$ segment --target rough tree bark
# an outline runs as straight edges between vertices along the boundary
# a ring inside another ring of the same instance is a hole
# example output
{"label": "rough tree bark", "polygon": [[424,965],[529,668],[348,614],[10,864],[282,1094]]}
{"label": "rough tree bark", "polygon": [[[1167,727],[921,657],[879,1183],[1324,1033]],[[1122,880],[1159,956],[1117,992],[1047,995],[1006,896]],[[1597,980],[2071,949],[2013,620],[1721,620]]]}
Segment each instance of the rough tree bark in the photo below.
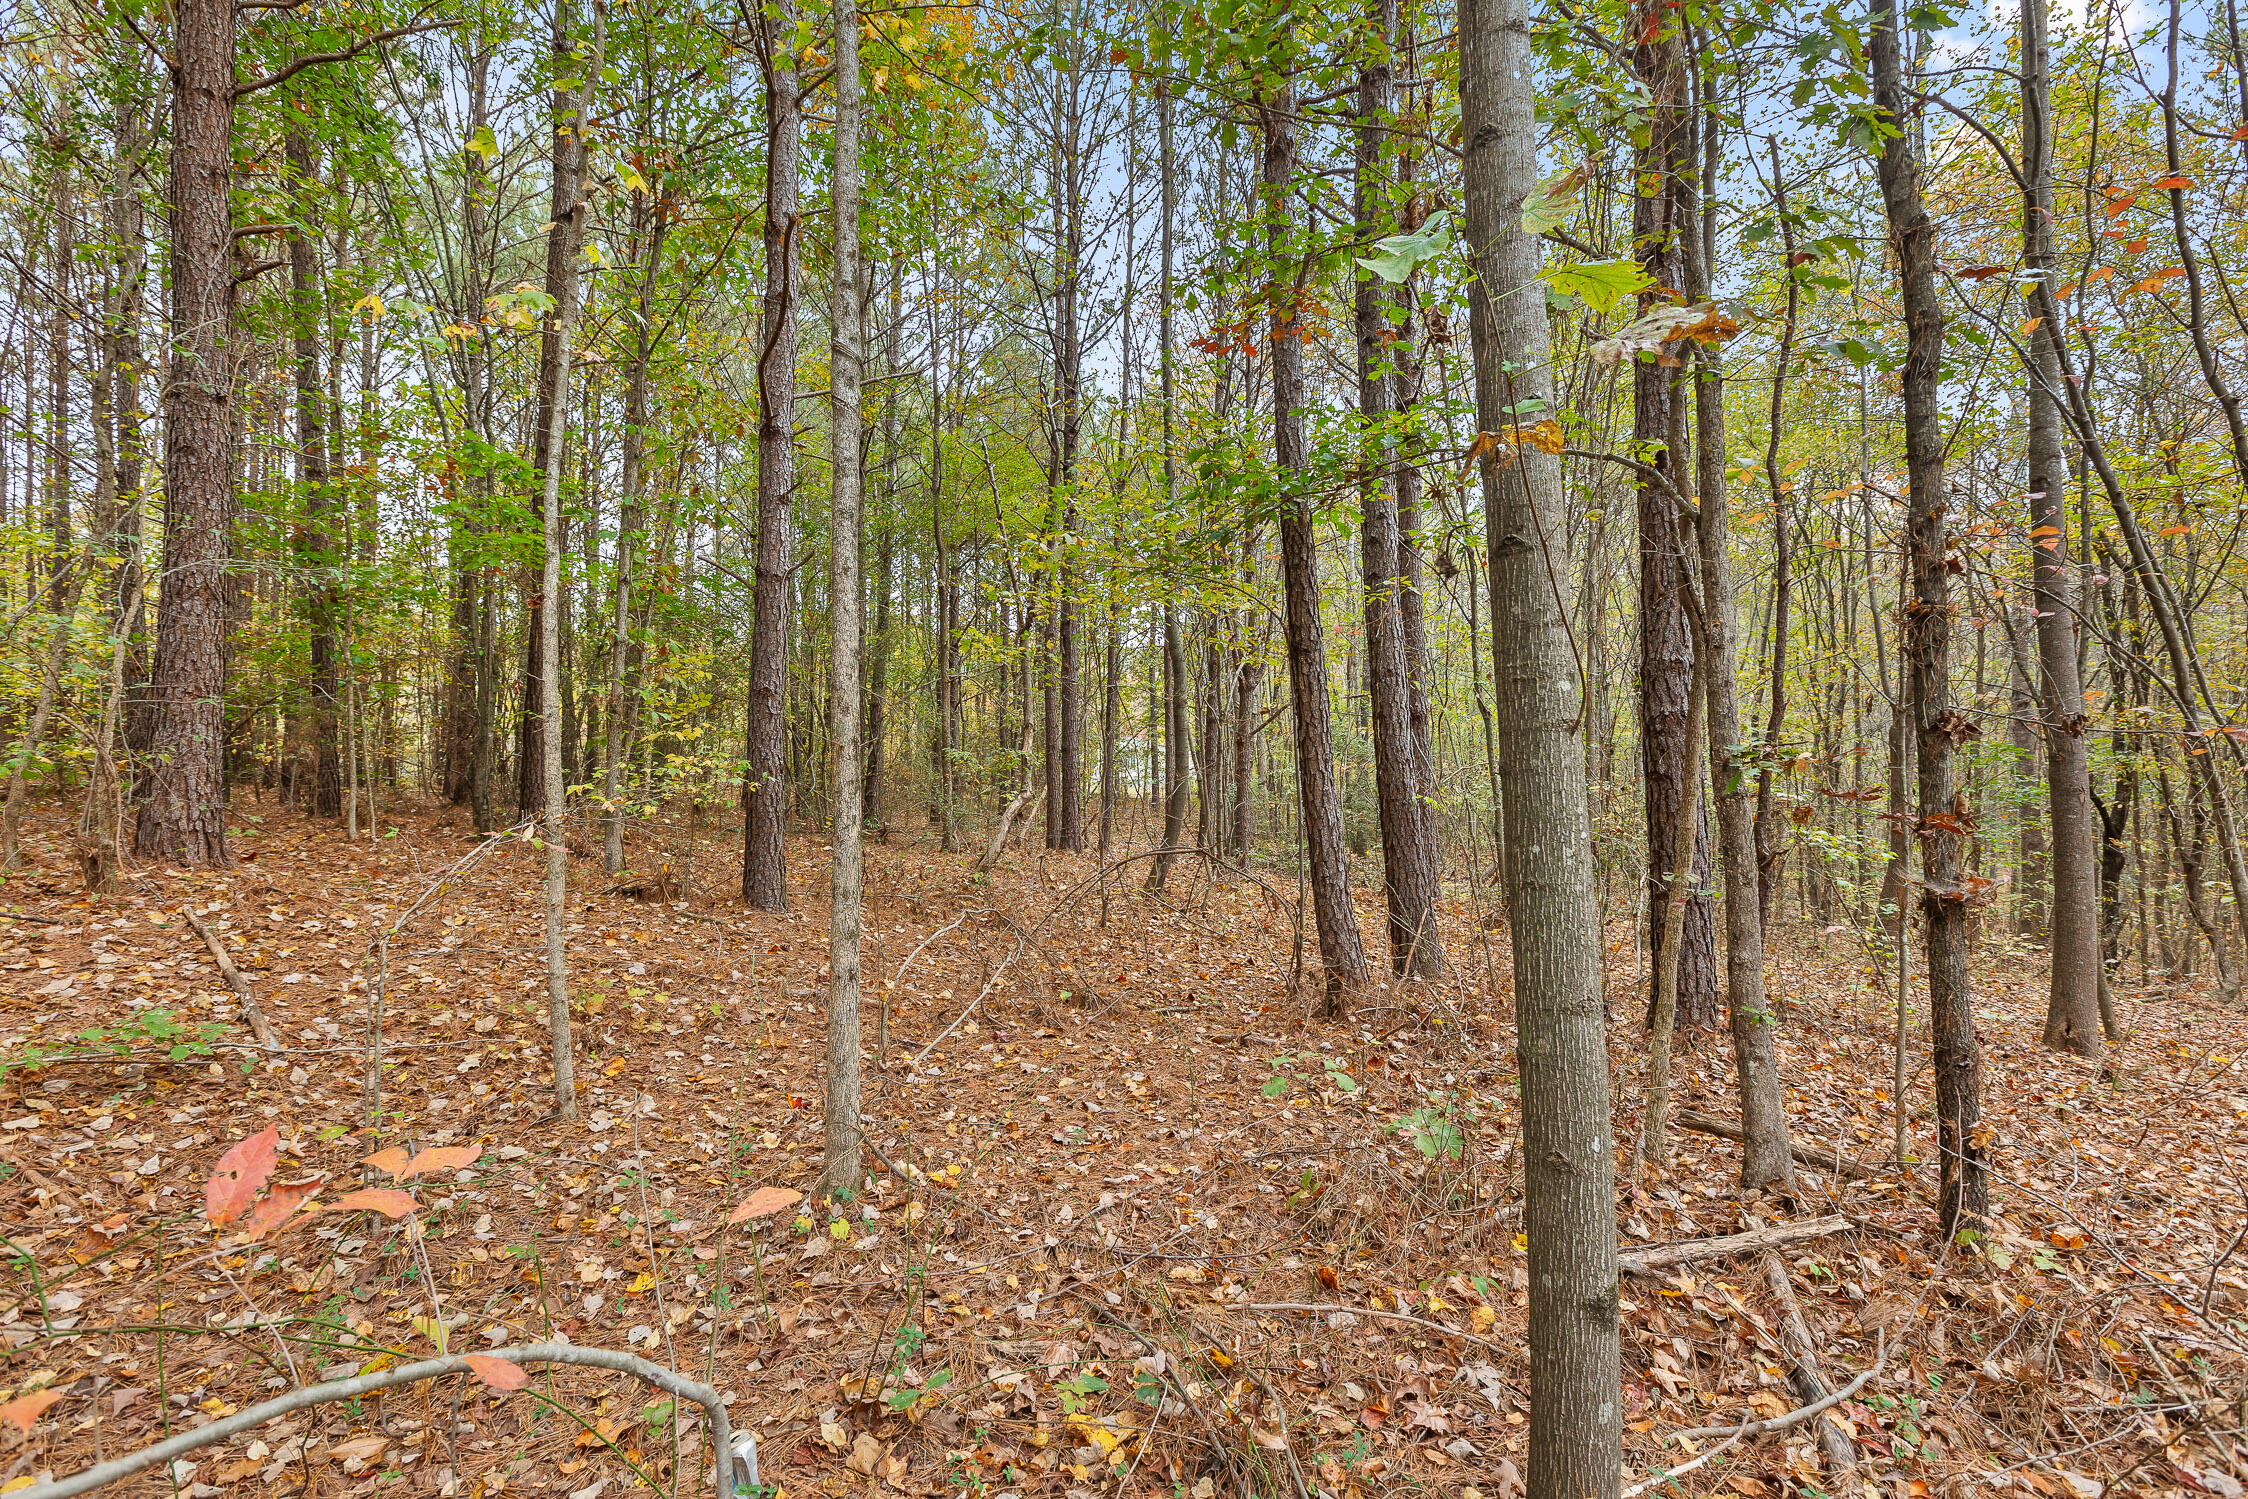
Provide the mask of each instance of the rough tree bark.
{"label": "rough tree bark", "polygon": [[1892,250],[1899,268],[1908,347],[1902,373],[1908,487],[1907,554],[1914,589],[1902,620],[1911,692],[1918,792],[1915,824],[1923,870],[1921,898],[1934,1053],[1940,1163],[1939,1220],[1946,1237],[1979,1225],[1988,1208],[1986,1137],[1980,1121],[1979,1060],[1967,974],[1967,903],[1961,855],[1970,810],[1954,779],[1954,745],[1973,731],[1971,723],[1949,705],[1948,669],[1952,608],[1947,560],[1945,418],[1938,399],[1945,322],[1936,276],[1936,227],[1927,213],[1907,104],[1898,0],[1872,0],[1870,47],[1875,103],[1883,132],[1877,166]]}
{"label": "rough tree bark", "polygon": [[228,568],[233,481],[234,239],[230,203],[235,87],[235,12],[232,0],[181,0],[175,5],[169,209],[172,361],[164,399],[166,525],[155,666],[148,694],[152,727],[146,786],[133,837],[137,856],[199,867],[228,864],[224,802],[224,706],[228,653]]}
{"label": "rough tree bark", "polygon": [[780,0],[768,9],[758,42],[766,96],[766,199],[763,228],[766,281],[762,303],[759,362],[758,503],[752,633],[747,700],[743,899],[753,907],[774,912],[786,909],[785,839],[787,803],[785,705],[793,530],[791,504],[795,478],[793,428],[796,382],[795,272],[800,215],[797,202],[802,100],[792,54],[795,20],[792,0]]}
{"label": "rough tree bark", "polygon": [[301,124],[285,133],[285,152],[293,180],[297,224],[288,238],[291,277],[298,478],[303,515],[297,546],[308,622],[308,672],[311,697],[304,723],[311,760],[310,811],[325,817],[342,812],[342,781],[337,736],[338,679],[336,629],[341,600],[327,526],[333,504],[326,414],[328,403],[321,376],[320,348],[325,308],[313,243],[318,218],[319,156],[309,125]]}
{"label": "rough tree bark", "polygon": [[1310,497],[1293,489],[1304,480],[1309,458],[1304,429],[1304,338],[1297,322],[1301,277],[1287,268],[1301,259],[1291,241],[1290,197],[1296,164],[1297,119],[1293,86],[1285,84],[1263,95],[1258,111],[1263,141],[1262,183],[1270,296],[1268,344],[1271,365],[1275,466],[1285,491],[1277,498],[1290,684],[1295,719],[1298,780],[1309,881],[1324,975],[1319,1017],[1340,1020],[1347,1012],[1347,992],[1363,985],[1370,976],[1349,895],[1347,858],[1332,747],[1328,674],[1321,619],[1321,596]]}

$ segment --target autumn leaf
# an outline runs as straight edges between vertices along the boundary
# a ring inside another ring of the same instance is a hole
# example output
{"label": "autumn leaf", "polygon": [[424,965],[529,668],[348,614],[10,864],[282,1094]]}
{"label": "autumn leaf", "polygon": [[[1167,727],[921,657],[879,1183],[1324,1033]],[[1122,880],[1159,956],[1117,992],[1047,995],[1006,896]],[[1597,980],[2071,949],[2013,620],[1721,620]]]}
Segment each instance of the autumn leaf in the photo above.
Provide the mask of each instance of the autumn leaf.
{"label": "autumn leaf", "polygon": [[314,1175],[290,1182],[277,1183],[269,1194],[255,1208],[243,1223],[242,1241],[252,1242],[264,1237],[291,1219],[303,1204],[317,1192],[324,1183],[325,1177]]}
{"label": "autumn leaf", "polygon": [[2195,185],[2191,178],[2180,175],[2171,175],[2158,179],[2151,184],[2151,191],[2190,191]]}
{"label": "autumn leaf", "polygon": [[759,1187],[734,1208],[726,1221],[729,1226],[775,1214],[799,1202],[804,1195],[799,1191],[771,1186]]}
{"label": "autumn leaf", "polygon": [[404,1146],[393,1146],[380,1151],[364,1160],[361,1164],[374,1167],[388,1174],[396,1176],[412,1157]]}
{"label": "autumn leaf", "polygon": [[0,1406],[0,1418],[15,1425],[21,1431],[28,1434],[37,1418],[51,1406],[63,1398],[62,1391],[50,1388],[27,1394]]}
{"label": "autumn leaf", "polygon": [[206,1186],[206,1216],[214,1227],[224,1226],[247,1210],[276,1165],[278,1154],[278,1126],[272,1126],[236,1144],[222,1156]]}
{"label": "autumn leaf", "polygon": [[393,1173],[401,1179],[408,1179],[431,1171],[454,1170],[465,1168],[480,1159],[484,1149],[480,1143],[463,1146],[425,1149],[412,1157],[402,1168]]}
{"label": "autumn leaf", "polygon": [[528,1384],[530,1375],[521,1366],[508,1360],[484,1354],[463,1355],[463,1361],[478,1378],[489,1387],[504,1392],[519,1390]]}
{"label": "autumn leaf", "polygon": [[407,1192],[393,1188],[368,1188],[349,1193],[328,1206],[331,1211],[373,1210],[392,1218],[401,1217],[415,1209],[415,1202]]}

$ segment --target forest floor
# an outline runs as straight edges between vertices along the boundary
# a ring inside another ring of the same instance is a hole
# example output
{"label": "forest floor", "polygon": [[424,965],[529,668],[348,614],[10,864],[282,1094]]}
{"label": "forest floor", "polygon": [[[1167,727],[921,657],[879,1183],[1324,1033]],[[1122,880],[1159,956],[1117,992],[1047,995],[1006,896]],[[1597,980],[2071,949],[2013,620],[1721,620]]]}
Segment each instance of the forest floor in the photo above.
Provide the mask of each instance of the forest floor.
{"label": "forest floor", "polygon": [[[1295,970],[1294,891],[1181,864],[1162,903],[1141,896],[1144,862],[1102,879],[1090,860],[1015,850],[990,877],[922,842],[869,846],[866,987],[889,1011],[886,1047],[868,1015],[869,1186],[836,1221],[788,1210],[729,1227],[729,1212],[761,1186],[805,1190],[818,1174],[826,921],[822,844],[791,843],[791,913],[757,914],[721,894],[737,856],[708,823],[693,903],[656,880],[626,892],[577,859],[569,898],[582,1118],[550,1118],[538,852],[520,839],[483,846],[457,812],[386,806],[369,839],[244,798],[230,870],[140,869],[116,898],[81,896],[62,814],[33,817],[0,919],[0,1229],[5,1235],[0,1485],[78,1469],[321,1376],[550,1336],[635,1351],[717,1385],[787,1494],[1512,1495],[1524,1460],[1527,1372],[1513,1037],[1502,928],[1463,902],[1447,912],[1454,978],[1363,995],[1347,1024],[1311,1025]],[[1772,977],[1795,1138],[1864,1163],[1862,1175],[1803,1170],[1793,1216],[1846,1215],[1846,1230],[1788,1246],[1782,1265],[1830,1387],[1882,1367],[1833,1413],[1863,1461],[1854,1477],[1830,1472],[1809,1424],[1732,1444],[1665,1494],[2243,1494],[2248,1414],[2248,1185],[2229,1154],[2248,1112],[2248,1022],[2197,994],[2122,990],[2124,1085],[2041,1049],[2041,965],[2005,942],[1984,942],[1974,968],[1997,1217],[1979,1244],[1946,1250],[1935,1233],[1925,1038],[1914,1038],[1908,1183],[1890,1168],[1892,1013],[1850,931],[1800,928],[1778,941]],[[704,1433],[648,1390],[597,1370],[554,1368],[516,1396],[456,1377],[307,1411],[128,1482],[139,1493],[495,1496],[709,1490]],[[1627,1488],[1717,1444],[1668,1434],[1791,1411],[1784,1305],[1754,1253],[1624,1281]],[[279,1178],[325,1177],[329,1197],[391,1180],[361,1162],[384,1147],[480,1146],[471,1165],[409,1180],[413,1213],[303,1212],[253,1247],[204,1223],[205,1185],[223,1151],[270,1124],[280,1131]],[[1732,1143],[1676,1130],[1669,1164],[1620,1201],[1628,1246],[1703,1239],[1790,1216],[1789,1204],[1739,1198]],[[1637,1122],[1643,1062],[1631,931],[1609,940],[1618,1137]],[[1677,1109],[1733,1116],[1728,1047],[1702,1036],[1680,1058]],[[216,933],[283,1037],[282,1055],[251,1046],[189,911]],[[369,999],[379,972],[384,999],[380,1100],[367,1099]]]}

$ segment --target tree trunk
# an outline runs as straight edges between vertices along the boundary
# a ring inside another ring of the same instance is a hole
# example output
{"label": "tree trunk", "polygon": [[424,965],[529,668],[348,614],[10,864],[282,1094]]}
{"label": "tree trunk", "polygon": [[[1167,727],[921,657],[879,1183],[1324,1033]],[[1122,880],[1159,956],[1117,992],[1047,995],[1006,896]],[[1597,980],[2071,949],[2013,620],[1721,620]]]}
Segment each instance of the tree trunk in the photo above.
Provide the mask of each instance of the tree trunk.
{"label": "tree trunk", "polygon": [[633,193],[634,242],[646,244],[646,259],[639,286],[633,361],[627,376],[623,417],[621,495],[615,541],[609,697],[603,759],[602,799],[605,806],[603,858],[604,872],[614,877],[626,868],[624,782],[630,750],[627,731],[637,686],[631,627],[634,576],[645,525],[649,367],[653,351],[653,303],[670,218],[668,194],[660,201],[643,188]]}
{"label": "tree trunk", "polygon": [[[1698,540],[1702,574],[1699,619],[1691,621],[1706,706],[1710,788],[1723,855],[1726,1000],[1743,1120],[1742,1188],[1793,1192],[1794,1176],[1773,1036],[1776,1023],[1765,985],[1760,865],[1755,838],[1753,791],[1747,780],[1737,687],[1738,612],[1731,572],[1721,360],[1717,345],[1697,343],[1693,350]],[[1712,294],[1719,123],[1712,84],[1703,73],[1701,216],[1682,218],[1686,291],[1697,304]],[[1691,609],[1688,581],[1681,575],[1677,591]]]}
{"label": "tree trunk", "polygon": [[[1395,406],[1389,294],[1383,281],[1361,268],[1353,290],[1361,431],[1358,456],[1361,521],[1361,569],[1369,699],[1391,960],[1394,971],[1433,978],[1443,970],[1442,950],[1435,927],[1437,872],[1411,704],[1413,686],[1402,607],[1403,571],[1390,420]],[[1388,182],[1383,169],[1384,141],[1392,127],[1391,53],[1397,22],[1396,0],[1373,0],[1370,54],[1360,66],[1355,137],[1358,236],[1369,243],[1383,233]]]}
{"label": "tree trunk", "polygon": [[858,1191],[861,1177],[860,1048],[863,790],[860,737],[862,454],[861,380],[864,360],[859,241],[860,125],[859,23],[856,0],[834,0],[835,114],[831,184],[834,221],[830,321],[831,616],[833,637],[830,718],[834,789],[824,1105],[825,1162],[818,1190],[827,1197]]}
{"label": "tree trunk", "polygon": [[224,776],[230,541],[233,482],[234,239],[230,204],[234,106],[235,16],[232,0],[180,0],[173,10],[175,51],[169,204],[172,361],[164,398],[166,524],[156,659],[149,692],[152,726],[146,793],[135,828],[135,854],[197,868],[230,863],[226,840]]}
{"label": "tree trunk", "polygon": [[1950,707],[1948,675],[1952,607],[1946,553],[1945,418],[1938,399],[1945,323],[1936,277],[1936,230],[1925,206],[1905,90],[1899,0],[1873,0],[1871,51],[1875,104],[1889,133],[1881,144],[1877,173],[1901,281],[1907,348],[1902,374],[1908,486],[1907,553],[1914,591],[1903,621],[1911,693],[1918,790],[1915,826],[1923,868],[1921,897],[1934,1052],[1940,1162],[1939,1219],[1945,1237],[1980,1226],[1988,1207],[1986,1135],[1980,1120],[1979,1058],[1967,977],[1967,893],[1962,884],[1962,845],[1972,810],[1954,782],[1954,744],[1974,732],[1971,721]]}
{"label": "tree trunk", "polygon": [[284,146],[293,182],[298,225],[289,236],[296,393],[297,474],[302,512],[297,551],[302,570],[308,628],[309,701],[303,728],[311,761],[306,809],[320,816],[337,816],[342,812],[342,789],[337,738],[338,693],[336,623],[340,595],[327,525],[333,505],[327,425],[328,398],[321,379],[320,345],[325,309],[310,227],[318,223],[319,155],[308,124],[287,131]]}
{"label": "tree trunk", "polygon": [[[2067,480],[2057,401],[2059,379],[2058,328],[2044,322],[2031,332],[2028,389],[2028,497],[2031,513],[2032,596],[2037,617],[2040,724],[2045,744],[2049,812],[2051,964],[2044,1041],[2047,1046],[2096,1059],[2103,1049],[2098,1006],[2099,971],[2094,838],[2089,794],[2089,749],[2078,668],[2074,573],[2068,553]],[[2053,234],[2053,148],[2050,125],[2051,83],[2045,0],[2026,0],[2022,8],[2022,157],[2029,188],[2023,207],[2024,266],[2027,274],[2060,275]]]}
{"label": "tree trunk", "polygon": [[[537,689],[541,732],[525,745],[526,755],[534,747],[542,761],[536,781],[523,780],[525,789],[535,786],[543,801],[545,952],[551,1059],[556,1113],[565,1120],[577,1117],[565,926],[568,872],[566,782],[563,775],[560,625],[566,605],[562,590],[565,531],[561,495],[568,430],[570,349],[578,314],[578,266],[585,241],[588,207],[582,191],[586,136],[604,47],[605,0],[596,0],[583,61],[571,57],[580,44],[570,34],[570,11],[557,13],[553,53],[558,75],[573,67],[582,73],[577,88],[555,90],[556,223],[549,240],[549,288],[556,301],[542,337],[542,352],[553,350],[551,386],[542,386],[540,412],[544,425],[538,436],[543,542],[539,599],[546,605],[531,617],[540,633]],[[530,803],[523,803],[518,815],[529,816]],[[568,192],[563,187],[566,161]]]}
{"label": "tree trunk", "polygon": [[[1663,479],[1643,476],[1638,484],[1640,665],[1638,697],[1648,869],[1648,927],[1658,970],[1665,909],[1679,887],[1669,863],[1687,782],[1700,771],[1684,761],[1684,729],[1693,672],[1694,641],[1677,586],[1686,545],[1672,492],[1686,493],[1692,465],[1687,443],[1685,384],[1677,364],[1644,359],[1633,364],[1633,444]],[[1633,236],[1641,266],[1656,287],[1683,288],[1692,160],[1689,87],[1680,14],[1653,0],[1643,0],[1635,12],[1634,68],[1648,92],[1649,133],[1636,164],[1642,189],[1634,203]],[[1714,1030],[1720,1019],[1707,828],[1697,827],[1680,966],[1677,1024]],[[1642,313],[1655,305],[1652,291],[1641,296]]]}
{"label": "tree trunk", "polygon": [[[1525,442],[1511,464],[1482,463],[1499,744],[1504,796],[1504,876],[1509,910],[1522,1103],[1530,1372],[1528,1499],[1614,1499],[1620,1487],[1621,1401],[1613,1142],[1599,964],[1601,935],[1585,788],[1584,689],[1556,575],[1544,538],[1567,534],[1559,461]],[[1478,428],[1505,431],[1514,414],[1552,401],[1550,331],[1539,281],[1540,242],[1521,225],[1522,205],[1538,183],[1531,24],[1525,0],[1469,0],[1459,14],[1466,238],[1478,268],[1470,303]]]}
{"label": "tree trunk", "polygon": [[785,844],[787,800],[785,700],[793,534],[791,504],[795,478],[793,427],[796,384],[795,268],[800,214],[797,204],[801,106],[793,58],[795,19],[792,0],[781,0],[768,10],[760,43],[766,95],[766,204],[763,227],[766,279],[761,316],[759,365],[758,505],[752,635],[747,702],[743,899],[754,908],[770,911],[786,910]]}
{"label": "tree trunk", "polygon": [[1303,288],[1295,275],[1282,278],[1282,267],[1297,263],[1290,204],[1297,159],[1297,116],[1292,84],[1264,95],[1259,110],[1263,140],[1262,209],[1267,225],[1267,259],[1273,277],[1268,339],[1271,366],[1275,464],[1283,489],[1278,505],[1290,685],[1295,719],[1298,779],[1310,888],[1324,974],[1318,1017],[1337,1021],[1347,1014],[1347,992],[1366,984],[1369,974],[1348,888],[1349,872],[1332,746],[1328,671],[1321,618],[1321,592],[1311,499],[1304,491],[1309,459],[1304,430],[1304,338],[1297,321]]}

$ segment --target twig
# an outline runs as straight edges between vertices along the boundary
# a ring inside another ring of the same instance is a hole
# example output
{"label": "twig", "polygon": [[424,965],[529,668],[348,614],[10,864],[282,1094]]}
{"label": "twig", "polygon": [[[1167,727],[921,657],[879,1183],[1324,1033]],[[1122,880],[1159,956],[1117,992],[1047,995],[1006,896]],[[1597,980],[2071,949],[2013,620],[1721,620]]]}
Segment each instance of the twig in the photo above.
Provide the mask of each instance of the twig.
{"label": "twig", "polygon": [[908,1064],[907,1071],[914,1072],[930,1052],[964,1022],[982,1000],[989,995],[1009,966],[1026,950],[1027,944],[1019,937],[1016,946],[992,973],[977,995],[950,1024],[917,1053]]}
{"label": "twig", "polygon": [[[1792,1142],[1789,1148],[1794,1159],[1801,1164],[1847,1177],[1863,1179],[1879,1176],[1879,1171],[1842,1156],[1839,1150],[1822,1150]],[[1687,1112],[1679,1115],[1678,1122],[1682,1128],[1738,1142],[1744,1141],[1745,1133],[1740,1126],[1701,1113]]]}
{"label": "twig", "polygon": [[1696,1428],[1670,1433],[1666,1440],[1723,1438],[1719,1445],[1677,1467],[1658,1471],[1621,1491],[1618,1499],[1632,1499],[1668,1484],[1675,1478],[1702,1466],[1742,1440],[1789,1429],[1853,1397],[1885,1367],[1885,1333],[1877,1345],[1877,1362],[1844,1388],[1819,1401],[1777,1417],[1754,1421],[1736,1427]]}
{"label": "twig", "polygon": [[248,981],[238,970],[220,939],[192,910],[182,906],[182,914],[209,950],[221,973],[239,1000],[253,1034],[268,1050],[279,1051],[280,1041],[258,1004]]}
{"label": "twig", "polygon": [[[350,1378],[307,1386],[72,1475],[18,1491],[19,1499],[66,1499],[104,1487],[205,1446],[223,1442],[274,1419],[313,1406],[361,1397],[391,1387],[449,1375],[476,1372],[465,1356],[455,1355],[403,1365]],[[560,1343],[545,1342],[498,1349],[479,1357],[515,1364],[557,1363],[599,1368],[634,1376],[663,1391],[701,1406],[710,1420],[719,1474],[724,1475],[731,1443],[730,1419],[720,1392],[632,1354]],[[732,1486],[720,1481],[722,1495]]]}
{"label": "twig", "polygon": [[1846,1231],[1853,1226],[1848,1218],[1839,1214],[1778,1225],[1725,1236],[1650,1247],[1622,1254],[1618,1262],[1626,1275],[1652,1276],[1679,1265],[1749,1253],[1759,1252]]}

